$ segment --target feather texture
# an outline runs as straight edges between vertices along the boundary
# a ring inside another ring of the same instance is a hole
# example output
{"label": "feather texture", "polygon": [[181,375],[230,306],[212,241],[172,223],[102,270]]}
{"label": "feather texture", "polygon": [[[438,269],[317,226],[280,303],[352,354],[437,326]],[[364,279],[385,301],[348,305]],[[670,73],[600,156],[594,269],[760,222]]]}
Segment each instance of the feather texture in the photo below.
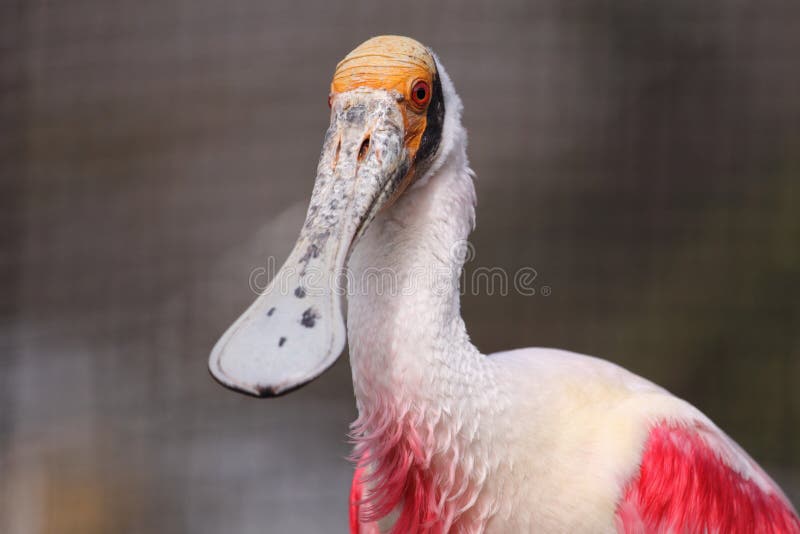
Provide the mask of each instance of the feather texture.
{"label": "feather texture", "polygon": [[618,511],[620,531],[629,534],[656,532],[715,532],[731,534],[755,534],[800,533],[800,523],[785,498],[777,487],[764,487],[730,466],[724,451],[718,450],[707,436],[713,436],[715,432],[701,423],[674,423],[662,422],[655,425],[650,432],[637,477],[628,484]]}

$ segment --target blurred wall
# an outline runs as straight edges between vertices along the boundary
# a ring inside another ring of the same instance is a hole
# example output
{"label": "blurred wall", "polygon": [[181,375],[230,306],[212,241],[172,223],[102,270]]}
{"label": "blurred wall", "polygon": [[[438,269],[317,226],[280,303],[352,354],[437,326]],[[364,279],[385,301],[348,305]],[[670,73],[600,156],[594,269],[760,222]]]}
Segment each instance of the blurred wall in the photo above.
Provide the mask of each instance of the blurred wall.
{"label": "blurred wall", "polygon": [[550,295],[466,295],[462,308],[475,343],[485,352],[530,345],[556,346],[609,358],[659,383],[701,408],[760,461],[800,505],[800,97],[800,4],[793,1],[563,1],[327,2],[174,0],[50,2],[9,0],[0,7],[0,531],[7,533],[180,533],[345,532],[350,469],[345,433],[355,414],[346,357],[313,384],[287,397],[263,402],[235,395],[214,384],[206,372],[206,356],[218,336],[252,299],[247,276],[269,256],[284,259],[301,224],[327,119],[327,87],[336,62],[363,39],[382,33],[408,34],[435,48],[463,97],[479,196],[476,258],[467,266],[533,267]]}

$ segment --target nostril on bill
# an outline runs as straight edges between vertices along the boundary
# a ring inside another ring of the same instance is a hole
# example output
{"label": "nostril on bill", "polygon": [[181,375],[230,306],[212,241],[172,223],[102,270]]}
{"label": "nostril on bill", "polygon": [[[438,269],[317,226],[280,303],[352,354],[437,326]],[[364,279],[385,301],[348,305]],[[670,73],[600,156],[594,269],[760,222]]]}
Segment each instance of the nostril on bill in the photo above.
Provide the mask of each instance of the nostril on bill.
{"label": "nostril on bill", "polygon": [[361,162],[368,152],[370,143],[370,139],[368,135],[363,141],[359,149],[358,157],[358,161]]}
{"label": "nostril on bill", "polygon": [[338,163],[341,147],[341,138],[339,138],[334,156],[333,160],[332,161],[332,168],[334,168],[335,169]]}

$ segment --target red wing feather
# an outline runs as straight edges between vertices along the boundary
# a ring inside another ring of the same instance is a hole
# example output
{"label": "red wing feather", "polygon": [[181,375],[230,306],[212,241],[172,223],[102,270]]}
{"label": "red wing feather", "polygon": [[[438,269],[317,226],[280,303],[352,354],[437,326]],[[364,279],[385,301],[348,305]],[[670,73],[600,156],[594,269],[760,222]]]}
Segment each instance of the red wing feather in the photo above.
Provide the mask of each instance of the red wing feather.
{"label": "red wing feather", "polygon": [[751,534],[785,533],[800,534],[800,521],[788,501],[774,483],[754,463],[720,432],[709,429],[699,423],[691,425],[660,423],[652,428],[646,444],[638,475],[627,485],[617,512],[620,531],[627,534],[653,532]]}

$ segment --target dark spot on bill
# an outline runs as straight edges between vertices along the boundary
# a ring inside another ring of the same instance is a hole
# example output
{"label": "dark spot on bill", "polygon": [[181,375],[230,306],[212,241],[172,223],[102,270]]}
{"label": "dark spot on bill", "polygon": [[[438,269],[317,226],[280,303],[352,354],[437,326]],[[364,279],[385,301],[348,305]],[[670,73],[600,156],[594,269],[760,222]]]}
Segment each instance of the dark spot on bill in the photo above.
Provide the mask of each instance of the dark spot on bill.
{"label": "dark spot on bill", "polygon": [[316,321],[320,316],[314,308],[308,308],[303,312],[302,317],[300,323],[304,326],[308,328],[314,328]]}

